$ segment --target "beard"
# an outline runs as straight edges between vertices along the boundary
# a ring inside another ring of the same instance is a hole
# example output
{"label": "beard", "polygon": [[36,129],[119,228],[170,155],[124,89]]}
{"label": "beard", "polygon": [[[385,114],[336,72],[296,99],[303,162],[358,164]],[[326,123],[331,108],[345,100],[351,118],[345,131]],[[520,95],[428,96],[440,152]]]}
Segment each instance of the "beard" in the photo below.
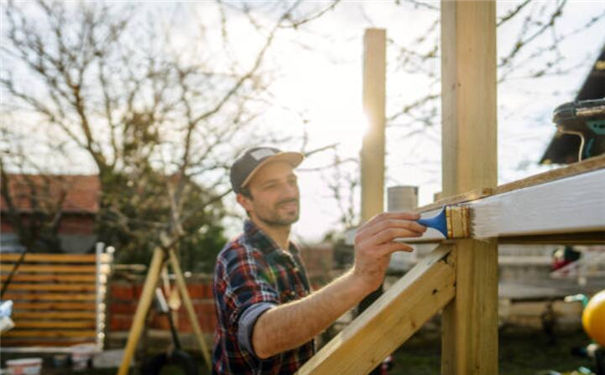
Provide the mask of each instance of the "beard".
{"label": "beard", "polygon": [[[295,222],[299,219],[299,199],[289,199],[278,202],[271,209],[265,210],[259,210],[256,212],[258,219],[265,223],[266,225],[271,226],[288,226]],[[284,212],[282,206],[291,204],[295,202],[296,206],[295,209],[291,209]]]}

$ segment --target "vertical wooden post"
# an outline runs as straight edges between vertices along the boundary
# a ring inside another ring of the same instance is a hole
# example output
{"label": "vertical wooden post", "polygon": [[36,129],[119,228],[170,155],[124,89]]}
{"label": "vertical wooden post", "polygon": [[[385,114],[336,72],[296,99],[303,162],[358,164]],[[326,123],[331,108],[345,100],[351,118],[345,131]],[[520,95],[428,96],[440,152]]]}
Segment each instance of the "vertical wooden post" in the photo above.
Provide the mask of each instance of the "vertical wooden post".
{"label": "vertical wooden post", "polygon": [[366,29],[364,37],[363,95],[363,105],[368,124],[368,129],[363,139],[361,154],[361,215],[362,221],[366,221],[376,214],[383,212],[384,208],[384,170],[385,148],[385,88],[386,66],[386,31],[382,29]]}
{"label": "vertical wooden post", "polygon": [[[361,154],[361,222],[367,221],[377,214],[384,211],[385,138],[386,56],[386,31],[382,29],[366,29],[364,36],[363,79],[363,108],[367,123],[366,135],[364,134]],[[383,285],[363,299],[358,306],[358,313],[363,312],[382,295]],[[378,371],[373,369],[372,374]]]}
{"label": "vertical wooden post", "polygon": [[127,375],[129,370],[130,364],[140,337],[150,305],[151,305],[164,260],[164,252],[160,247],[155,248],[138,304],[130,331],[121,364],[118,371],[117,375]]}
{"label": "vertical wooden post", "polygon": [[[442,142],[443,196],[449,196],[480,188],[491,187],[497,185],[496,29],[494,0],[478,1],[459,1],[441,0],[442,83],[442,107],[443,125]],[[498,374],[498,347],[497,314],[498,303],[497,244],[495,240],[481,241],[467,239],[456,241],[454,248],[456,260],[456,297],[445,309],[443,315],[442,360],[442,374]]]}

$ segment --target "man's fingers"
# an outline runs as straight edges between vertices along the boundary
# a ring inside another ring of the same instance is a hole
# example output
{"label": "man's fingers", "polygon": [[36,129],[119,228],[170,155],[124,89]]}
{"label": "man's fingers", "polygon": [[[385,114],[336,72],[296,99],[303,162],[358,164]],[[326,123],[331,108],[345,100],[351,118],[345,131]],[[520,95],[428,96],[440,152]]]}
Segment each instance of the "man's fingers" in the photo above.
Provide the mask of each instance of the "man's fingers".
{"label": "man's fingers", "polygon": [[404,243],[398,242],[390,242],[377,247],[377,252],[379,252],[381,256],[386,256],[398,251],[402,251],[409,252],[413,251],[413,248],[409,245]]}
{"label": "man's fingers", "polygon": [[[366,238],[378,235],[386,235],[393,232],[393,230],[405,229],[411,232],[414,232],[422,234],[426,231],[426,227],[419,224],[415,221],[406,220],[390,219],[374,223],[374,225],[364,230],[357,233],[356,237],[365,239]],[[416,235],[409,235],[393,233],[394,238],[397,236],[401,236],[408,237]],[[384,242],[390,239],[384,239],[376,243]]]}
{"label": "man's fingers", "polygon": [[385,222],[396,221],[414,221],[420,219],[420,214],[412,212],[385,212],[375,216],[367,222],[360,227],[357,231],[358,234],[366,234],[366,232],[372,234],[377,232],[379,228],[384,228]]}
{"label": "man's fingers", "polygon": [[372,238],[373,242],[376,244],[388,243],[397,238],[403,238],[418,237],[422,236],[423,232],[411,230],[406,228],[389,228],[375,234]]}

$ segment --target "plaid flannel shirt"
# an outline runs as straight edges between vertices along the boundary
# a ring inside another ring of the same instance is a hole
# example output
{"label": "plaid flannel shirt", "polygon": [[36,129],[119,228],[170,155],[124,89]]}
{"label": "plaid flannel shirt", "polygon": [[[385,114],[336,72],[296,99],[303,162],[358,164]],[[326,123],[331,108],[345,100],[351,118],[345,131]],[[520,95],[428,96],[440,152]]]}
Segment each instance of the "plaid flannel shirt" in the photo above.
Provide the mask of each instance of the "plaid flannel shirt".
{"label": "plaid flannel shirt", "polygon": [[[267,309],[308,295],[310,291],[309,283],[297,248],[290,242],[289,253],[279,248],[274,241],[248,220],[244,223],[244,234],[227,244],[218,255],[214,278],[214,296],[217,309],[218,324],[215,333],[215,344],[213,354],[213,374],[293,374],[314,354],[315,350],[313,341],[308,342],[297,348],[263,360],[256,356],[250,344],[246,345],[241,343],[252,339],[248,336],[242,337],[241,317],[256,309],[255,319]],[[245,335],[251,334],[251,329]]]}

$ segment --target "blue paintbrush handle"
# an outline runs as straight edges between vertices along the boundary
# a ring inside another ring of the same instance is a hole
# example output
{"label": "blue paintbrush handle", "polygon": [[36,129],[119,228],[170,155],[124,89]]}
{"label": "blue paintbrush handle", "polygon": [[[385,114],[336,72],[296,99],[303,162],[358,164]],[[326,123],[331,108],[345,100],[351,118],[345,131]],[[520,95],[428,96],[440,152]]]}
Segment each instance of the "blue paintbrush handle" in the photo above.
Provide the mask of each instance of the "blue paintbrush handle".
{"label": "blue paintbrush handle", "polygon": [[440,232],[447,238],[447,226],[446,211],[446,207],[443,207],[441,211],[435,216],[428,218],[422,218],[417,221],[419,224],[436,229]]}

